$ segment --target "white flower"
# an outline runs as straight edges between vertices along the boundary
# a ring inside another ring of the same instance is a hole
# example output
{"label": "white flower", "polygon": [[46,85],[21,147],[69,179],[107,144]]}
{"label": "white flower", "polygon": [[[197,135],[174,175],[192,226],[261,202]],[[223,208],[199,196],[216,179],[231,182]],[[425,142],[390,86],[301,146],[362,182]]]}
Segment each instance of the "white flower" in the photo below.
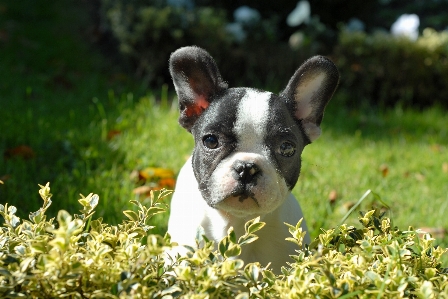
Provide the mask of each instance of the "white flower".
{"label": "white flower", "polygon": [[346,30],[352,32],[360,31],[364,31],[365,30],[365,26],[363,22],[357,18],[351,18],[348,22],[346,26]]}
{"label": "white flower", "polygon": [[395,21],[391,27],[391,31],[392,35],[397,36],[406,36],[412,40],[417,40],[418,36],[418,28],[420,24],[419,17],[415,14],[403,14]]}
{"label": "white flower", "polygon": [[259,12],[255,9],[251,8],[247,6],[241,6],[234,11],[234,18],[235,22],[226,25],[226,31],[234,37],[237,42],[242,42],[247,38],[247,33],[245,30],[245,26],[250,26],[255,24],[261,20],[261,16]]}
{"label": "white flower", "polygon": [[260,13],[255,9],[251,8],[247,6],[241,6],[234,11],[234,18],[237,23],[246,24],[250,24],[258,22],[261,18]]}
{"label": "white flower", "polygon": [[294,27],[299,25],[303,23],[308,23],[310,19],[311,14],[311,10],[309,2],[305,0],[303,0],[298,2],[296,7],[288,16],[286,21],[287,23],[290,27]]}
{"label": "white flower", "polygon": [[226,28],[225,28],[228,33],[232,35],[237,42],[241,42],[245,40],[247,35],[242,26],[241,23],[239,23],[233,22],[235,23],[230,23],[226,25]]}

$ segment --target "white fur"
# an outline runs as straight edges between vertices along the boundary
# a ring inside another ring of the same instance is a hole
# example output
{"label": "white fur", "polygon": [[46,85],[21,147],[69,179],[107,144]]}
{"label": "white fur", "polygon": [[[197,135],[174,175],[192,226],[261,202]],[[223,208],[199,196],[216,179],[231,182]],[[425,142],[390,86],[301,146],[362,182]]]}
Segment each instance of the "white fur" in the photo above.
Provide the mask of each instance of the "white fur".
{"label": "white fur", "polygon": [[234,131],[236,134],[239,142],[238,145],[238,151],[244,152],[245,151],[256,152],[260,154],[264,153],[265,151],[263,144],[263,140],[266,133],[266,130],[269,112],[269,100],[272,94],[268,92],[260,92],[249,88],[246,95],[242,98],[238,109],[236,122],[234,127]]}
{"label": "white fur", "polygon": [[[211,203],[216,205],[221,210],[234,216],[246,219],[271,212],[277,208],[287,196],[289,190],[284,179],[279,174],[269,160],[269,150],[263,143],[266,133],[269,109],[269,100],[272,94],[268,92],[261,92],[250,89],[242,99],[239,105],[234,129],[238,142],[237,151],[219,163],[210,180],[211,184]],[[260,167],[261,173],[257,180],[257,184],[253,189],[257,202],[250,198],[240,202],[237,197],[228,198],[232,190],[236,187],[238,183],[232,175],[234,162],[238,160],[253,163]]]}
{"label": "white fur", "polygon": [[[172,241],[182,245],[196,246],[195,238],[202,228],[207,237],[218,242],[226,236],[228,228],[233,227],[238,238],[244,233],[244,223],[252,217],[236,217],[227,212],[208,206],[202,197],[195,179],[190,158],[181,169],[171,204],[171,213],[168,225],[168,233],[172,236]],[[265,267],[269,262],[276,273],[280,273],[280,267],[286,265],[287,261],[292,261],[288,256],[296,253],[297,246],[284,239],[291,236],[283,223],[296,224],[303,216],[300,206],[292,194],[288,193],[282,204],[273,212],[261,215],[261,221],[266,222],[266,226],[256,233],[260,238],[256,241],[243,247],[243,252],[240,257],[247,263],[258,261]],[[184,251],[181,246],[170,255],[177,253],[183,254]],[[302,221],[302,230],[308,231],[305,221]],[[305,243],[311,243],[308,233],[305,237]]]}

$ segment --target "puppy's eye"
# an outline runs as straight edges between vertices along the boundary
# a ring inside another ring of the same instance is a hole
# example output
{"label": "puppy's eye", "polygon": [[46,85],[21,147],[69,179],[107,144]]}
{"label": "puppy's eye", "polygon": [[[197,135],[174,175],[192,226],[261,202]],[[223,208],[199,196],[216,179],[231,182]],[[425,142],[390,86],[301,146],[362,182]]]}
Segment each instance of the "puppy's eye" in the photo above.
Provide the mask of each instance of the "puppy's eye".
{"label": "puppy's eye", "polygon": [[218,141],[218,137],[214,135],[210,134],[203,137],[203,142],[204,146],[210,149],[214,149],[218,148],[219,144]]}
{"label": "puppy's eye", "polygon": [[289,157],[293,156],[295,154],[296,150],[296,148],[294,144],[290,142],[284,142],[280,145],[279,152],[282,156]]}

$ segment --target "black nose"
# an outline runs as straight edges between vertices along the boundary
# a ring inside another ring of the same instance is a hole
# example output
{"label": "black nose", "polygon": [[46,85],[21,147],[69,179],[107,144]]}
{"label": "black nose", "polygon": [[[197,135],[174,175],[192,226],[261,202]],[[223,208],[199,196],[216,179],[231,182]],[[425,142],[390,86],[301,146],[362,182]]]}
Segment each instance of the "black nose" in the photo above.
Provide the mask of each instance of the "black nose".
{"label": "black nose", "polygon": [[239,181],[244,184],[246,184],[251,183],[256,184],[256,177],[258,177],[260,170],[256,164],[251,162],[246,162],[238,160],[233,164],[233,166],[235,179]]}

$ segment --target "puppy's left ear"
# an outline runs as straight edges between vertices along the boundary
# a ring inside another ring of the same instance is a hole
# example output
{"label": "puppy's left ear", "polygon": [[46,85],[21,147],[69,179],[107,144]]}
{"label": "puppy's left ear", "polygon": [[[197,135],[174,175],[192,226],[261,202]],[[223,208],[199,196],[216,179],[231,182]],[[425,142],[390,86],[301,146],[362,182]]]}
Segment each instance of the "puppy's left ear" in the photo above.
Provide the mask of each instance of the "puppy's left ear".
{"label": "puppy's left ear", "polygon": [[207,108],[212,100],[214,95],[228,88],[227,83],[223,81],[222,77],[214,60],[209,53],[198,47],[192,46],[190,47],[184,47],[177,50],[171,54],[169,65],[170,73],[172,77],[179,100],[179,107],[180,111],[179,122],[183,127],[189,131],[203,111]]}
{"label": "puppy's left ear", "polygon": [[325,107],[333,95],[339,81],[339,73],[336,67],[332,61],[322,56],[314,56],[302,64],[302,66],[298,69],[290,80],[286,88],[280,95],[287,98],[288,103],[292,103],[294,111],[294,116],[301,121],[305,133],[311,142],[317,139],[321,133],[320,125],[323,117]]}

